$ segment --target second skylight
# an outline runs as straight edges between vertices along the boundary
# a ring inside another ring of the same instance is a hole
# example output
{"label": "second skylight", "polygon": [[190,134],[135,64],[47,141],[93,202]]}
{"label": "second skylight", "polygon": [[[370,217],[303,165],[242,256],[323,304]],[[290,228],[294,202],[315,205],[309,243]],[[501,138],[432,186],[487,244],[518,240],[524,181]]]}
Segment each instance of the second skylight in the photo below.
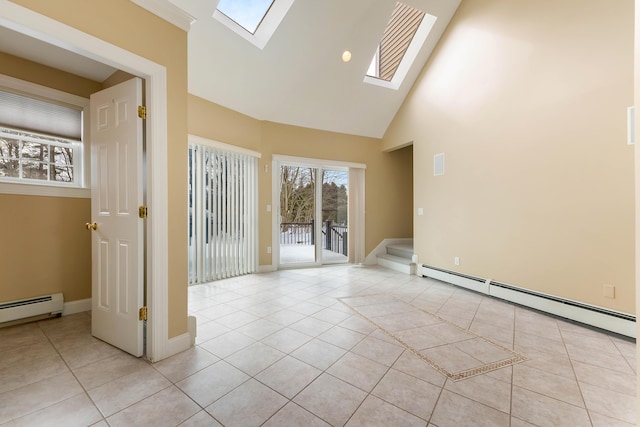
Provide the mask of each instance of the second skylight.
{"label": "second skylight", "polygon": [[386,81],[391,81],[393,78],[416,34],[425,16],[425,12],[407,5],[401,2],[397,2],[394,9],[368,71],[367,76],[372,77]]}

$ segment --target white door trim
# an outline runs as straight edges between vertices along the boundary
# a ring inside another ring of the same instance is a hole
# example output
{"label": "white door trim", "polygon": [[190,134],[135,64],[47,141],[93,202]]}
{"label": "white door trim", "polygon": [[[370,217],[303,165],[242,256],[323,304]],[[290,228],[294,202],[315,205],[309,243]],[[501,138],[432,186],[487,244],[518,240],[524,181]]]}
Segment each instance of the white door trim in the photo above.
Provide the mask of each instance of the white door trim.
{"label": "white door trim", "polygon": [[147,137],[147,202],[150,213],[147,226],[147,303],[149,310],[149,319],[147,323],[147,358],[155,362],[188,348],[190,341],[188,333],[168,340],[168,195],[166,175],[167,165],[167,80],[165,67],[79,30],[6,0],[0,0],[0,25],[120,69],[144,79],[146,84],[147,104],[149,115],[146,123]]}

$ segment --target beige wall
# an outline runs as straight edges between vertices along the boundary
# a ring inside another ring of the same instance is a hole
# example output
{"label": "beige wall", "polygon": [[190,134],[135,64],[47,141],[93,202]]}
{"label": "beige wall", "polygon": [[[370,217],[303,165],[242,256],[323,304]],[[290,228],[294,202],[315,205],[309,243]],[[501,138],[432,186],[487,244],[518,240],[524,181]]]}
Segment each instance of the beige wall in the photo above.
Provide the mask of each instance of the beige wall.
{"label": "beige wall", "polygon": [[167,71],[168,137],[167,155],[169,160],[167,175],[168,186],[169,248],[169,338],[187,332],[187,260],[186,256],[187,232],[187,191],[186,161],[187,133],[187,36],[185,32],[126,0],[111,0],[107,2],[99,2],[79,0],[57,0],[53,2],[34,0],[13,0],[18,4],[153,61],[166,67]]}
{"label": "beige wall", "polygon": [[[415,206],[425,208],[424,216],[414,216],[415,241],[419,262],[634,314],[634,216],[633,147],[626,144],[626,107],[633,104],[633,0],[621,0],[604,4],[596,0],[539,1],[463,0],[450,26],[384,137],[384,148],[414,141]],[[444,152],[446,157],[444,176],[433,177],[433,154]],[[603,297],[603,284],[616,286],[615,300]],[[460,266],[453,265],[454,256],[460,256]]]}
{"label": "beige wall", "polygon": [[[640,105],[640,0],[635,0],[634,31],[634,105]],[[635,216],[636,224],[640,224],[640,150],[634,147],[635,173]],[[636,226],[635,235],[635,263],[636,271],[640,271],[640,228]],[[636,294],[636,310],[640,310],[640,292],[637,292],[640,287],[640,275],[636,274],[635,280]],[[640,382],[636,381],[636,390],[637,414],[640,419]],[[635,114],[635,129],[640,129],[640,114]],[[636,322],[636,337],[640,337],[640,322]],[[640,367],[640,356],[636,355],[636,373]]]}
{"label": "beige wall", "polygon": [[98,82],[43,65],[1,52],[0,53],[0,73],[15,78],[55,89],[82,97],[88,98],[92,92],[93,93],[102,89],[102,84]]}
{"label": "beige wall", "polygon": [[2,276],[0,283],[0,301],[8,301],[60,292],[64,294],[65,302],[88,298],[91,298],[91,264],[90,235],[83,226],[90,214],[90,206],[89,199],[50,197],[39,197],[16,195],[0,195],[0,218],[2,218],[2,245],[0,245],[0,269]]}
{"label": "beige wall", "polygon": [[[370,252],[384,238],[411,237],[413,231],[411,221],[412,199],[412,154],[410,148],[389,153],[381,152],[379,139],[369,138],[322,131],[256,120],[194,96],[189,96],[189,133],[222,142],[250,149],[261,153],[259,183],[259,215],[260,265],[268,265],[272,263],[271,255],[266,252],[266,246],[272,246],[272,215],[266,211],[266,205],[272,203],[271,163],[273,154],[362,163],[367,164],[365,201],[366,205],[365,241],[366,253]],[[264,164],[269,164],[269,172],[264,172]]]}

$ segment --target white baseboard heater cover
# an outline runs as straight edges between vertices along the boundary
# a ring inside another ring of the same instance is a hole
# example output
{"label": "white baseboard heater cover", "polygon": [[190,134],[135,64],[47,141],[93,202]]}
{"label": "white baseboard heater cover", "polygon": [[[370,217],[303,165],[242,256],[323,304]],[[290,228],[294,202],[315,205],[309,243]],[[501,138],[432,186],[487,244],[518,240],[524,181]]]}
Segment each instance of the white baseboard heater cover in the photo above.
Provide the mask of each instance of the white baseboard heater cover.
{"label": "white baseboard heater cover", "polygon": [[17,320],[30,317],[47,314],[54,315],[62,313],[64,304],[63,293],[57,293],[38,297],[1,303],[0,304],[0,323]]}
{"label": "white baseboard heater cover", "polygon": [[422,276],[429,277],[508,301],[561,317],[633,338],[636,338],[636,316],[557,297],[502,283],[471,276],[426,265],[422,265]]}

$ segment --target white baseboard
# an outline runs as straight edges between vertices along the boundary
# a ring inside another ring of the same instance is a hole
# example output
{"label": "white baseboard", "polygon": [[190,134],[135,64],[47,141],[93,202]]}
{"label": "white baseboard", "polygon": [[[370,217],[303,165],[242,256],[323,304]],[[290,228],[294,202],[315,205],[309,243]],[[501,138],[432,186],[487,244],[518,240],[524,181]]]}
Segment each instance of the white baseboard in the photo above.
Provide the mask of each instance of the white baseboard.
{"label": "white baseboard", "polygon": [[190,333],[187,332],[182,334],[175,337],[171,338],[167,341],[166,351],[162,358],[163,359],[167,358],[186,350],[191,347],[191,342],[192,338]]}
{"label": "white baseboard", "polygon": [[64,316],[84,312],[91,310],[91,302],[92,302],[91,298],[86,298],[88,299],[77,300],[64,303],[63,308],[62,316]]}
{"label": "white baseboard", "polygon": [[489,285],[487,280],[475,280],[454,274],[448,272],[430,268],[427,266],[421,266],[420,273],[422,276],[426,276],[465,288],[474,291],[489,294]]}
{"label": "white baseboard", "polygon": [[455,272],[448,272],[422,265],[418,265],[418,272],[419,276],[425,276],[498,298],[547,313],[605,330],[633,338],[636,338],[636,327],[635,316],[600,307],[561,298],[510,285],[493,282],[489,279],[475,278],[459,274]]}
{"label": "white baseboard", "polygon": [[257,271],[257,273],[267,273],[277,271],[277,269],[275,266],[271,265],[259,265]]}
{"label": "white baseboard", "polygon": [[375,265],[378,263],[377,259],[377,255],[386,253],[386,246],[392,244],[396,244],[405,243],[413,241],[413,238],[387,238],[389,239],[384,239],[368,254],[363,262],[364,265]]}
{"label": "white baseboard", "polygon": [[[489,290],[489,294],[498,298],[548,313],[623,335],[634,338],[636,337],[636,327],[635,322],[627,319],[615,316],[618,314],[628,316],[622,313],[616,313],[610,310],[592,306],[588,306],[583,304],[573,305],[552,299],[548,299],[543,296],[534,295],[519,291],[515,289],[504,288],[499,286],[491,285]],[[612,313],[608,314],[599,310],[605,310]],[[570,303],[576,303],[571,300]]]}
{"label": "white baseboard", "polygon": [[188,316],[188,332],[190,336],[190,347],[194,346],[197,334],[197,321],[195,316]]}

